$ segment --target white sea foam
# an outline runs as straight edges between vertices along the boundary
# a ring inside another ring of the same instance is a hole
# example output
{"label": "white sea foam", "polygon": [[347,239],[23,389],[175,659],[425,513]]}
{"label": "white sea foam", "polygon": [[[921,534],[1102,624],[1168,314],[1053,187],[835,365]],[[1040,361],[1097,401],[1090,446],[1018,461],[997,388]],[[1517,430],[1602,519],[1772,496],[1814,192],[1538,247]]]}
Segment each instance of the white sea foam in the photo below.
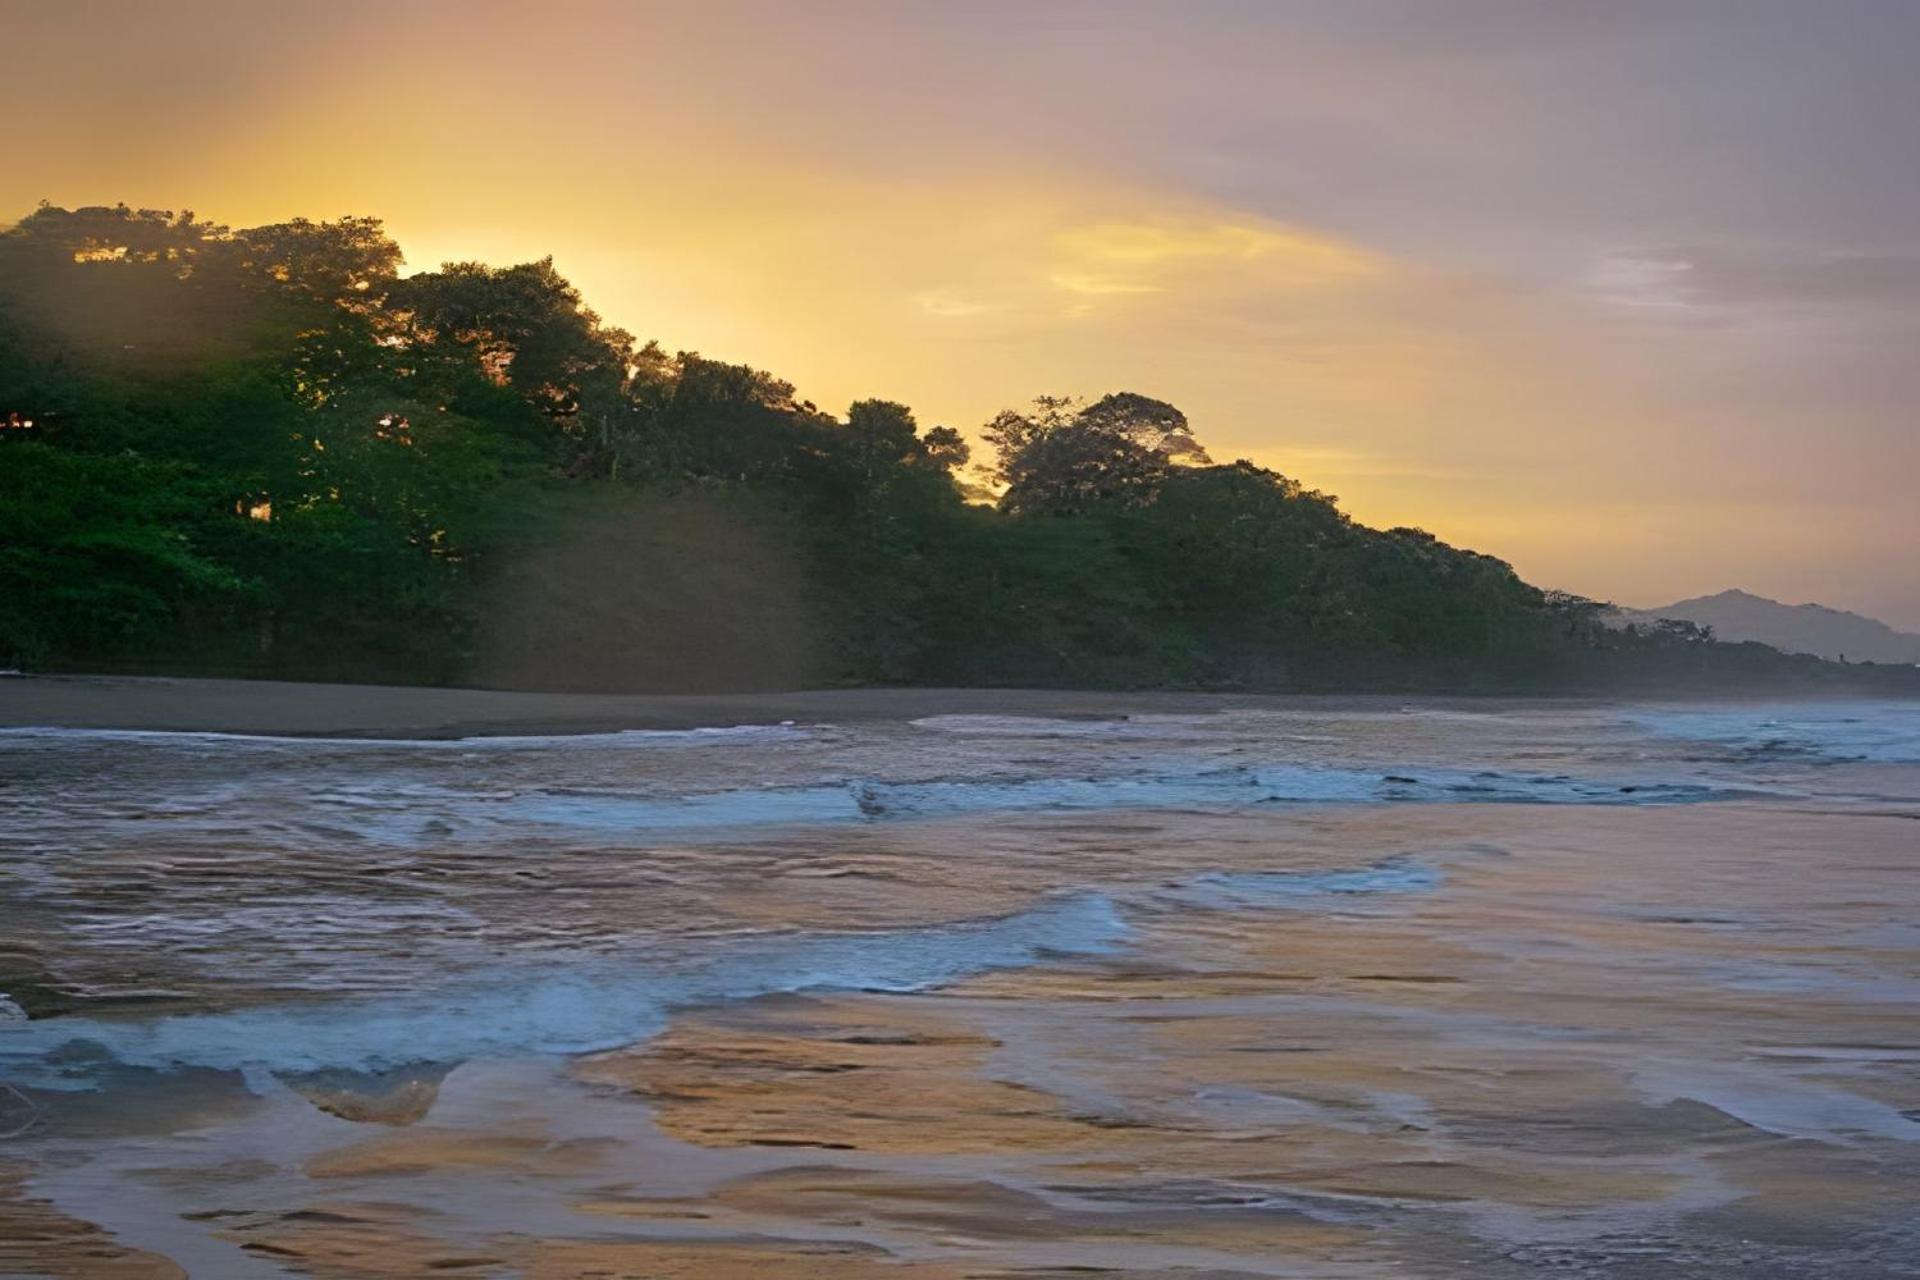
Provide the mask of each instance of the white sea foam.
{"label": "white sea foam", "polygon": [[[831,989],[906,992],[942,986],[982,972],[1029,966],[1050,957],[1108,954],[1123,945],[1130,931],[1124,909],[1111,894],[1089,891],[1052,898],[1026,911],[1002,917],[901,930],[805,935],[717,950],[700,959],[670,965],[579,963],[562,970],[503,969],[417,996],[289,1004],[144,1020],[111,1020],[71,1017],[0,1024],[0,1062],[13,1077],[52,1087],[85,1087],[103,1067],[381,1071],[421,1061],[446,1062],[516,1052],[577,1053],[630,1044],[657,1032],[673,1009],[783,992]],[[1365,867],[1317,871],[1211,873],[1128,897],[1135,909],[1175,905],[1220,910],[1302,906],[1333,896],[1428,892],[1443,882],[1439,869],[1402,855]]]}
{"label": "white sea foam", "polygon": [[1756,759],[1774,758],[1832,762],[1920,763],[1920,702],[1859,702],[1772,704],[1736,707],[1672,706],[1639,711],[1628,716],[1629,723],[1660,737],[1707,743]]}
{"label": "white sea foam", "polygon": [[863,781],[790,787],[750,788],[661,796],[583,789],[546,789],[521,793],[421,787],[379,792],[321,794],[320,802],[391,813],[394,823],[369,822],[365,812],[354,817],[361,832],[409,839],[436,815],[455,823],[476,821],[503,827],[687,834],[770,826],[925,820],[978,814],[1120,810],[1232,811],[1254,806],[1295,804],[1460,803],[1643,805],[1683,804],[1770,794],[1766,789],[1733,782],[1670,782],[1656,778],[1586,779],[1555,775],[1432,768],[1392,771],[1275,765],[1131,776],[901,782]]}
{"label": "white sea foam", "polygon": [[103,1064],[161,1069],[384,1070],[416,1061],[446,1062],[513,1052],[576,1053],[625,1045],[655,1033],[673,1008],[785,992],[824,989],[910,991],[943,985],[980,972],[1029,965],[1049,955],[1098,954],[1119,947],[1128,930],[1114,903],[1103,894],[1083,893],[1050,900],[1026,912],[994,919],[887,932],[808,935],[728,950],[678,965],[615,967],[602,961],[545,971],[503,970],[420,995],[279,1005],[137,1021],[68,1017],[0,1024],[0,1060],[10,1078],[52,1087],[86,1087]]}
{"label": "white sea foam", "polygon": [[1295,908],[1319,905],[1328,897],[1424,892],[1438,888],[1445,877],[1439,868],[1410,858],[1393,857],[1367,867],[1321,871],[1222,872],[1203,874],[1188,882],[1155,891],[1154,901],[1168,905],[1219,910],[1232,910],[1265,907]]}
{"label": "white sea foam", "polygon": [[1635,1076],[1635,1082],[1656,1105],[1679,1098],[1698,1101],[1755,1128],[1787,1137],[1842,1143],[1874,1138],[1920,1142],[1920,1124],[1886,1103],[1857,1094],[1826,1081],[1801,1079],[1779,1071],[1767,1072],[1693,1064],[1651,1063]]}
{"label": "white sea foam", "polygon": [[972,713],[943,714],[918,718],[908,722],[915,728],[963,737],[1060,739],[1130,739],[1165,740],[1238,735],[1257,738],[1310,727],[1320,732],[1331,722],[1389,724],[1411,720],[1493,725],[1505,718],[1501,712],[1409,705],[1394,707],[1317,707],[1305,704],[1285,707],[1226,707],[1216,710],[1175,713],[1138,713],[1108,716],[1061,717]]}
{"label": "white sea foam", "polygon": [[1115,739],[1176,740],[1245,724],[1245,714],[1228,711],[1184,715],[1160,714],[1076,718],[980,714],[952,714],[923,717],[908,722],[918,729],[966,737],[1060,739]]}

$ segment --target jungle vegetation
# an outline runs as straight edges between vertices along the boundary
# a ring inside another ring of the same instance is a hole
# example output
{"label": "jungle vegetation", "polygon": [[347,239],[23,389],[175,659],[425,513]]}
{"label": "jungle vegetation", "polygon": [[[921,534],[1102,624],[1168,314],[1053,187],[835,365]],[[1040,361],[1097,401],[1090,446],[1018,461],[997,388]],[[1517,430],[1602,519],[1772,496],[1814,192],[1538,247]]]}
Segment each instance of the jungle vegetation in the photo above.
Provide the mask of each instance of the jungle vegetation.
{"label": "jungle vegetation", "polygon": [[[1527,584],[1504,562],[1411,528],[1368,529],[1344,515],[1333,497],[1248,461],[1214,461],[1177,407],[1127,390],[1085,400],[1045,395],[979,426],[980,460],[959,430],[921,424],[907,405],[874,399],[829,413],[768,372],[640,340],[602,321],[549,260],[498,268],[467,261],[409,275],[378,219],[359,217],[232,229],[169,210],[39,207],[0,240],[0,665],[418,682],[471,682],[498,597],[489,588],[529,545],[563,546],[570,524],[614,512],[678,511],[692,498],[754,513],[790,553],[825,637],[819,682],[1306,688],[1554,689],[1684,681],[1861,680],[1868,674],[1669,627],[1609,629],[1596,602]],[[678,550],[698,580],[702,557],[747,554],[695,542]],[[584,573],[643,573],[614,563]]]}

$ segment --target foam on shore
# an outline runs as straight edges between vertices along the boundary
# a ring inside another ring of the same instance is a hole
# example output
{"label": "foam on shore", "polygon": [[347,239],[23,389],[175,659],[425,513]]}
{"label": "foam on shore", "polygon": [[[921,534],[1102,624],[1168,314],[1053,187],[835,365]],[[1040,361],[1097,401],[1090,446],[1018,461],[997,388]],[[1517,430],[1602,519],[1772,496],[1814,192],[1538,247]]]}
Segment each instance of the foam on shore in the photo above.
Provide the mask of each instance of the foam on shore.
{"label": "foam on shore", "polygon": [[12,1079],[45,1087],[90,1087],[101,1073],[123,1068],[383,1072],[422,1062],[441,1063],[512,1053],[579,1053],[628,1045],[658,1032],[674,1009],[808,990],[922,991],[986,972],[1027,967],[1048,960],[1113,953],[1129,938],[1128,910],[1178,904],[1203,909],[1297,908],[1330,896],[1427,891],[1441,884],[1441,872],[1411,858],[1394,856],[1367,867],[1330,870],[1200,875],[1183,884],[1142,891],[1082,892],[1053,897],[1023,912],[995,918],[887,931],[801,935],[718,950],[702,958],[673,964],[582,962],[559,969],[513,969],[469,977],[434,992],[371,1000],[317,1001],[137,1020],[65,1017],[0,1024],[0,1063]]}

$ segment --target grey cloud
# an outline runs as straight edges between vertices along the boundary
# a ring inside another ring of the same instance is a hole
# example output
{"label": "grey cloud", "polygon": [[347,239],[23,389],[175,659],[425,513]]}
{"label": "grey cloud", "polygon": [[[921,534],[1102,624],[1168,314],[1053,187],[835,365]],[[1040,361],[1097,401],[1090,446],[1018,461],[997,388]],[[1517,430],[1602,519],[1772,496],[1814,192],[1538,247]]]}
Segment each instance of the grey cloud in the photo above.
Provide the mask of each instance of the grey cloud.
{"label": "grey cloud", "polygon": [[1676,250],[1668,257],[1682,266],[1677,278],[1690,297],[1707,304],[1735,306],[1770,306],[1904,305],[1920,302],[1920,254],[1847,251],[1766,250],[1723,246],[1695,246]]}
{"label": "grey cloud", "polygon": [[1902,308],[1920,304],[1920,253],[1752,246],[1731,244],[1695,244],[1609,254],[1588,274],[1593,292],[1609,301],[1642,308],[1680,311],[1777,310],[1838,313],[1866,309]]}

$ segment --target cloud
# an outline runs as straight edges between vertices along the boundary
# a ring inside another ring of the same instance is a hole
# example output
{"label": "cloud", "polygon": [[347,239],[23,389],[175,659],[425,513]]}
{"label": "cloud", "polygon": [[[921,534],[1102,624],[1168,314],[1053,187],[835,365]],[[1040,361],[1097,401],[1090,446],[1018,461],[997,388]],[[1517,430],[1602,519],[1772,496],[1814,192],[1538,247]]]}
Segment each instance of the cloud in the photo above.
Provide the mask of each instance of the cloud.
{"label": "cloud", "polygon": [[1649,311],[1673,313],[1782,309],[1831,311],[1864,307],[1905,307],[1920,302],[1920,254],[1713,244],[1695,245],[1607,254],[1587,275],[1590,290],[1608,302]]}
{"label": "cloud", "polygon": [[[1388,281],[1395,267],[1387,258],[1334,236],[1156,192],[1056,180],[1050,185],[1002,185],[981,193],[956,184],[933,195],[865,192],[859,201],[870,208],[885,205],[887,234],[836,235],[832,226],[810,246],[805,260],[831,273],[837,293],[867,292],[886,274],[900,277],[897,295],[919,316],[942,322],[970,321],[1005,338],[1045,342],[1056,323],[1094,318],[1135,328],[1160,322],[1185,335],[1205,331],[1207,341],[1245,343],[1247,317],[1314,305],[1339,309],[1334,300]],[[1313,341],[1297,323],[1292,338],[1268,331],[1259,341],[1299,348]],[[836,189],[829,175],[795,175],[787,181]],[[1228,339],[1222,330],[1232,324],[1241,330]]]}
{"label": "cloud", "polygon": [[[1855,602],[1920,624],[1910,559],[1920,373],[1920,167],[1908,162],[1920,91],[1912,66],[1920,4],[1884,0],[1541,3],[1519,0],[1134,3],[905,5],[727,0],[675,9],[598,0],[530,7],[505,0],[303,8],[191,0],[163,8],[12,0],[15,54],[0,105],[21,126],[0,176],[0,218],[39,200],[191,206],[233,224],[355,212],[383,214],[416,266],[456,257],[518,262],[551,254],[608,318],[666,342],[775,369],[823,404],[881,394],[962,428],[1034,393],[1138,390],[1182,405],[1218,456],[1246,455],[1340,491],[1364,517],[1484,543],[1547,581],[1651,598],[1747,582],[1774,595],[1802,593],[1790,571],[1863,583]],[[1631,531],[1662,502],[1703,513],[1649,555]],[[1886,523],[1813,538],[1831,503],[1858,507]],[[562,94],[528,67],[567,67]]]}
{"label": "cloud", "polygon": [[1164,292],[1164,286],[1137,280],[1130,280],[1116,276],[1066,271],[1056,271],[1047,278],[1057,288],[1072,293],[1097,296],[1154,293]]}
{"label": "cloud", "polygon": [[993,303],[970,296],[963,290],[934,288],[916,295],[913,300],[925,314],[943,318],[962,318],[980,315],[997,309]]}
{"label": "cloud", "polygon": [[1307,232],[1229,223],[1104,221],[1070,229],[1057,237],[1062,248],[1077,256],[1121,262],[1150,263],[1179,258],[1253,258],[1282,248],[1345,269],[1364,269],[1366,256],[1333,240]]}
{"label": "cloud", "polygon": [[1057,288],[1073,294],[1099,296],[1160,293],[1208,274],[1211,268],[1225,267],[1263,289],[1337,287],[1350,281],[1378,275],[1386,268],[1384,260],[1354,245],[1308,229],[1274,223],[1165,217],[1131,220],[1108,219],[1066,227],[1052,236],[1055,264],[1047,278]]}

